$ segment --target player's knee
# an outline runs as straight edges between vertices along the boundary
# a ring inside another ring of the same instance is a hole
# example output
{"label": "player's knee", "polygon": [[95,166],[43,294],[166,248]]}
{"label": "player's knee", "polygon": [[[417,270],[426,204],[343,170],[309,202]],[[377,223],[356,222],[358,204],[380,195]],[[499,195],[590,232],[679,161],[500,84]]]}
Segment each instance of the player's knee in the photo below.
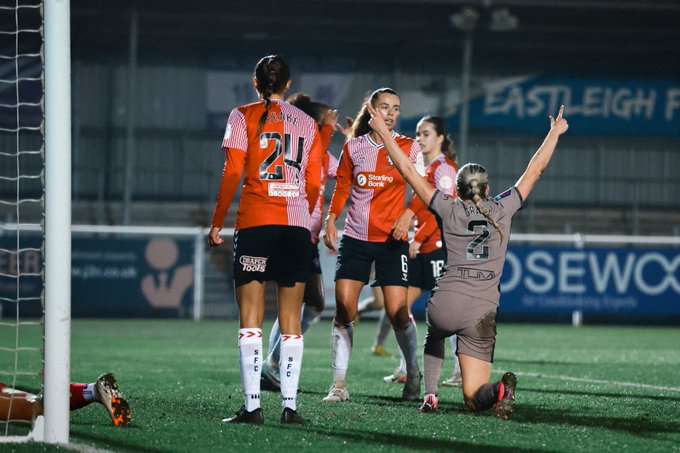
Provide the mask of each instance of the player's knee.
{"label": "player's knee", "polygon": [[343,325],[348,325],[353,322],[356,317],[357,312],[356,307],[351,306],[350,304],[346,304],[341,301],[337,301],[336,306],[336,322]]}
{"label": "player's knee", "polygon": [[398,330],[402,330],[408,327],[411,321],[407,308],[404,306],[394,310],[386,310],[387,315],[393,327]]}

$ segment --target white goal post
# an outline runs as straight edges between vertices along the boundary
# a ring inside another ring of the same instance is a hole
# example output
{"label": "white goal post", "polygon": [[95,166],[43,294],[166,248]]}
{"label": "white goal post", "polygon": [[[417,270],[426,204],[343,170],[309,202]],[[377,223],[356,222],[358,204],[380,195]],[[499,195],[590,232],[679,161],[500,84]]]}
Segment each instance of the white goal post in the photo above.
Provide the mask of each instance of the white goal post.
{"label": "white goal post", "polygon": [[44,0],[45,95],[45,299],[44,394],[44,441],[48,443],[69,444],[69,408],[71,309],[71,105],[70,0]]}

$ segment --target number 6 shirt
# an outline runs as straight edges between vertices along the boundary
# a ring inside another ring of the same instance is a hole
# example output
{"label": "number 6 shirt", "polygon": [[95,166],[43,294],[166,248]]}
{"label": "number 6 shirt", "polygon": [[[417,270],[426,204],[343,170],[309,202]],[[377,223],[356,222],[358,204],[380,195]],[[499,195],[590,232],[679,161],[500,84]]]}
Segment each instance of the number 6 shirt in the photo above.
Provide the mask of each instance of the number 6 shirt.
{"label": "number 6 shirt", "polygon": [[[345,221],[344,234],[352,238],[368,242],[384,242],[390,239],[393,226],[405,209],[405,181],[393,165],[383,144],[377,144],[367,134],[347,141],[343,147],[336,176],[336,185],[331,201],[329,212],[339,216],[351,192],[351,203]],[[422,154],[419,146],[413,139],[391,132],[397,143],[414,164],[422,161]]]}
{"label": "number 6 shirt", "polygon": [[212,223],[213,227],[221,227],[243,172],[244,178],[235,230],[268,225],[296,226],[310,229],[310,213],[318,201],[321,173],[321,161],[323,152],[317,126],[313,119],[296,107],[279,100],[271,100],[271,105],[262,131],[257,132],[260,119],[265,110],[265,102],[261,101],[236,108],[230,113],[222,145],[227,155]]}

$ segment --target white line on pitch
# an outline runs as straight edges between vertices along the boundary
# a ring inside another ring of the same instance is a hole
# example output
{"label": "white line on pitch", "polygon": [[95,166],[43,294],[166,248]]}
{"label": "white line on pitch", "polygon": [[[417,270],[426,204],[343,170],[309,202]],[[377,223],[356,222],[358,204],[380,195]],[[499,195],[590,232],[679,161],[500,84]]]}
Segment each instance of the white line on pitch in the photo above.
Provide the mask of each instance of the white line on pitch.
{"label": "white line on pitch", "polygon": [[[523,376],[558,380],[607,385],[611,385],[629,387],[650,389],[663,391],[680,392],[680,387],[670,387],[628,382],[612,381],[587,378],[553,375],[548,375],[540,373],[528,372],[513,372],[518,376]],[[494,370],[494,372],[502,374],[506,371],[503,370]]]}

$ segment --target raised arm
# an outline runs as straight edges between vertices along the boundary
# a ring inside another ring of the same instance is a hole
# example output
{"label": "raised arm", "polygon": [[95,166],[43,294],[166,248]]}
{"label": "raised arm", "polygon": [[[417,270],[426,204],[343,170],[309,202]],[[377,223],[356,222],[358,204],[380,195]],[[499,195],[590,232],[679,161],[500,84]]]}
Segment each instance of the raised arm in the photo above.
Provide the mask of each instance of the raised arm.
{"label": "raised arm", "polygon": [[305,188],[310,214],[313,212],[318,201],[321,182],[321,172],[323,153],[326,153],[325,148],[322,147],[322,139],[319,133],[317,133],[309,152],[307,164],[305,172]]}
{"label": "raised arm", "polygon": [[392,136],[383,119],[368,102],[367,107],[372,116],[369,124],[372,129],[382,137],[385,148],[397,169],[407,182],[414,190],[417,196],[422,200],[425,205],[429,205],[435,190],[427,181],[424,177],[419,174],[416,168],[407,156],[402,151]]}
{"label": "raised arm", "polygon": [[560,135],[567,131],[568,127],[568,123],[563,117],[564,106],[561,106],[556,120],[549,116],[551,128],[543,143],[536,152],[530,161],[525,171],[515,185],[523,200],[526,200],[534,185],[545,169],[550,161],[557,144]]}

